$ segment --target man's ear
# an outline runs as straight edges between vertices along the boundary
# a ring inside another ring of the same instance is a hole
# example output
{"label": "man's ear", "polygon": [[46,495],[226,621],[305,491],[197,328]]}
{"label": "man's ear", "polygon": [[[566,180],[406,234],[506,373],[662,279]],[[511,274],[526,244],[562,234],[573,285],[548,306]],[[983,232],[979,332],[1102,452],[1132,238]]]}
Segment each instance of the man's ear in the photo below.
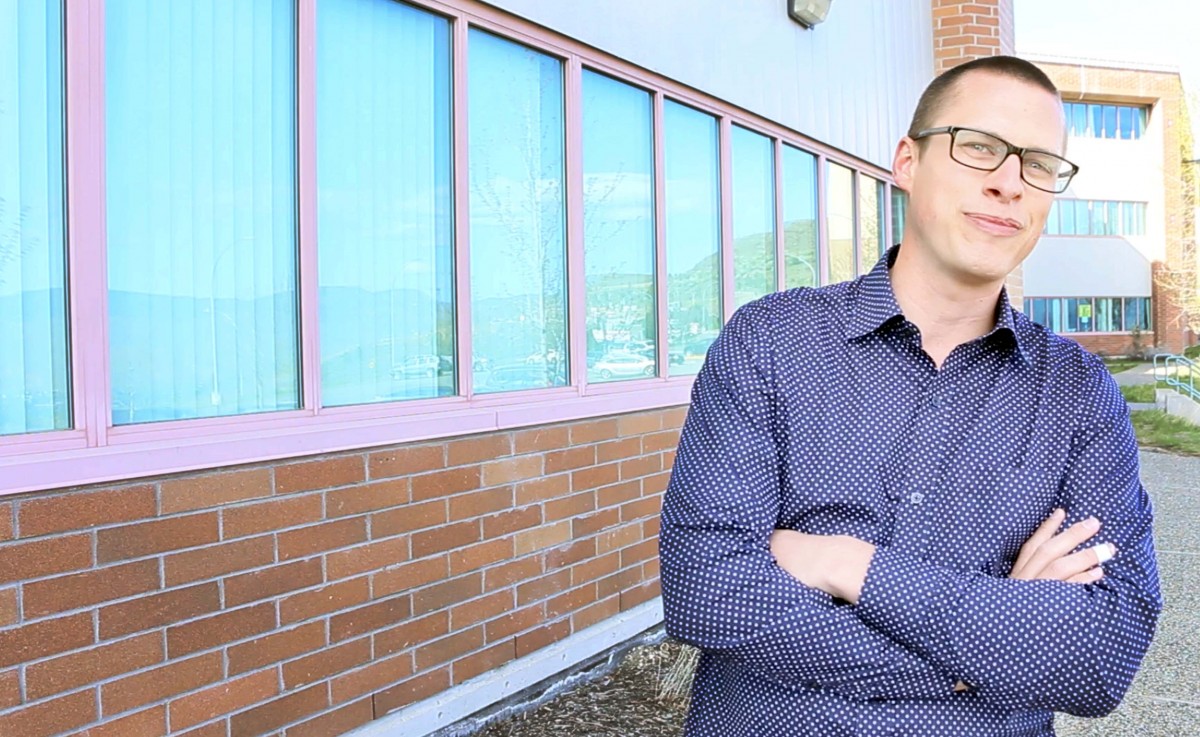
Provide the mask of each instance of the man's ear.
{"label": "man's ear", "polygon": [[919,154],[917,142],[906,136],[898,142],[894,155],[892,172],[897,187],[907,192],[911,192],[911,185],[915,172],[915,168]]}

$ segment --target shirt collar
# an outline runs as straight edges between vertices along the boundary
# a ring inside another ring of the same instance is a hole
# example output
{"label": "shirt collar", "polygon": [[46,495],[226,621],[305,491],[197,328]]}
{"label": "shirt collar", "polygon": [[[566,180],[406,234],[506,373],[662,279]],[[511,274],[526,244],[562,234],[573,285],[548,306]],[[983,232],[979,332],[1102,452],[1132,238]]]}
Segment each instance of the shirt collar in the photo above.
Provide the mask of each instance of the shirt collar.
{"label": "shirt collar", "polygon": [[[890,269],[894,263],[900,247],[897,243],[877,263],[872,270],[860,278],[850,297],[847,336],[848,340],[856,340],[887,327],[903,318],[903,314],[896,300],[890,281]],[[1029,338],[1018,328],[1014,309],[1009,301],[1007,287],[1002,287],[997,304],[995,327],[983,338],[1005,341],[1014,355],[1027,366],[1030,362]]]}

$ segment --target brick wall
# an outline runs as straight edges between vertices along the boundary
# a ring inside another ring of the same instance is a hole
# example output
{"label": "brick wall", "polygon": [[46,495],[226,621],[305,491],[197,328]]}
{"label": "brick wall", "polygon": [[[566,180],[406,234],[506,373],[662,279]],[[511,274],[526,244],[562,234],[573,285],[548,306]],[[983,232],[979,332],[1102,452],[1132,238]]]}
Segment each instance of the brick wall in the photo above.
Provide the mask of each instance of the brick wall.
{"label": "brick wall", "polygon": [[1132,354],[1134,350],[1132,334],[1126,333],[1114,333],[1110,334],[1089,335],[1065,334],[1061,336],[1075,341],[1087,350],[1097,355],[1104,356],[1123,356]]}
{"label": "brick wall", "polygon": [[117,487],[76,489],[0,499],[0,736],[38,737],[89,728],[89,737],[246,737],[335,735],[536,650],[658,595],[657,520],[685,408],[673,409],[283,463],[142,481]]}

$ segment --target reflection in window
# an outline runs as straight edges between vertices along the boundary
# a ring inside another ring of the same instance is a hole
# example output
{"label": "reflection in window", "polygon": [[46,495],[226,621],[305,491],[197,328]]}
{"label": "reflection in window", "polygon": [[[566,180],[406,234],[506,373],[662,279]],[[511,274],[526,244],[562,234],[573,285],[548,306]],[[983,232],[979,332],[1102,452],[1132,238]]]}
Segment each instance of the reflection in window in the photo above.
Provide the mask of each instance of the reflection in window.
{"label": "reflection in window", "polygon": [[452,394],[454,390],[453,247],[451,188],[450,39],[448,21],[402,4],[375,0],[345,0],[318,4],[317,87],[318,222],[322,401],[326,406]]}
{"label": "reflection in window", "polygon": [[105,5],[106,162],[109,335],[113,423],[118,424],[281,410],[299,407],[297,314],[296,175],[294,8],[291,0],[260,0],[212,5],[196,0],[162,3],[110,0]]}
{"label": "reflection in window", "polygon": [[583,213],[586,283],[587,361],[589,382],[594,382],[651,376],[656,374],[655,290],[654,281],[655,253],[652,102],[649,93],[585,69],[583,73]]}
{"label": "reflection in window", "polygon": [[1043,233],[1051,235],[1106,235],[1129,236],[1144,235],[1146,203],[1068,199],[1060,199],[1053,202]]}
{"label": "reflection in window", "polygon": [[733,125],[732,132],[732,212],[734,263],[735,305],[739,306],[776,290],[775,249],[774,157],[772,139]]}
{"label": "reflection in window", "polygon": [[1139,139],[1144,132],[1147,113],[1147,108],[1141,106],[1113,105],[1068,102],[1064,104],[1070,136],[1117,139]]}
{"label": "reflection in window", "polygon": [[1025,298],[1024,310],[1031,319],[1058,333],[1081,333],[1128,332],[1136,329],[1148,332],[1152,326],[1150,317],[1151,307],[1151,298],[1096,297],[1092,298]]}
{"label": "reflection in window", "polygon": [[817,204],[816,157],[812,154],[784,144],[782,156],[782,195],[784,228],[785,284],[787,288],[806,286],[814,287],[819,285],[818,236],[816,212]]}
{"label": "reflection in window", "polygon": [[669,100],[664,103],[664,162],[665,172],[666,246],[668,273],[667,293],[669,324],[669,371],[672,375],[693,374],[699,370],[709,346],[716,337],[722,324],[720,244],[720,187],[718,129],[717,119]]}
{"label": "reflection in window", "polygon": [[892,204],[891,202],[892,210],[891,215],[892,221],[891,246],[902,242],[905,221],[907,202],[907,193],[896,187],[891,187]]}
{"label": "reflection in window", "polygon": [[554,58],[473,28],[469,37],[469,112],[470,248],[474,387],[480,393],[565,385],[567,379],[567,337],[563,166],[564,162],[563,64]]}
{"label": "reflection in window", "polygon": [[827,172],[827,228],[829,244],[829,277],[831,284],[855,278],[855,211],[854,174],[852,170],[829,161]]}
{"label": "reflection in window", "polygon": [[865,274],[871,270],[886,249],[882,226],[884,221],[882,183],[872,177],[860,176],[858,209],[860,220],[860,233],[861,241],[859,252],[858,274]]}
{"label": "reflection in window", "polygon": [[70,423],[64,252],[64,236],[62,14],[59,2],[12,2],[0,4],[0,435],[66,429]]}

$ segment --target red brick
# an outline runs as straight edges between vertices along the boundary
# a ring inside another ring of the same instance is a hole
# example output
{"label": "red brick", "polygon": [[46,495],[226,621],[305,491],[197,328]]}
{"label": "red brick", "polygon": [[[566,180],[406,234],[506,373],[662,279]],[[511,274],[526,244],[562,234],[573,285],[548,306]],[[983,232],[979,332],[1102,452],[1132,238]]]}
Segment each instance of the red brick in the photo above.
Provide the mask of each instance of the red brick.
{"label": "red brick", "polygon": [[306,685],[327,679],[334,675],[366,663],[372,659],[370,636],[328,648],[313,654],[284,664],[282,668],[285,689],[293,690]]}
{"label": "red brick", "polygon": [[329,621],[329,636],[331,642],[338,642],[356,637],[365,633],[385,628],[412,615],[412,598],[406,595],[383,600],[331,617]]}
{"label": "red brick", "polygon": [[445,464],[445,451],[441,443],[433,445],[411,446],[373,453],[369,457],[368,462],[371,479],[400,476],[406,476],[443,468]]}
{"label": "red brick", "polygon": [[34,579],[45,576],[87,568],[93,564],[91,535],[86,534],[0,545],[0,584],[16,581]]}
{"label": "red brick", "polygon": [[422,501],[435,498],[439,498],[480,488],[481,478],[481,467],[477,465],[456,468],[411,477],[411,496],[414,501]]}
{"label": "red brick", "polygon": [[520,454],[558,449],[567,447],[570,443],[568,427],[563,426],[555,426],[529,429],[515,432],[513,438],[514,453]]}
{"label": "red brick", "polygon": [[163,562],[166,586],[172,586],[207,579],[213,579],[229,573],[268,565],[274,562],[274,539],[270,534],[206,547],[165,556]]}
{"label": "red brick", "polygon": [[672,468],[676,457],[676,450],[670,450],[661,452],[661,465],[663,469],[669,472]]}
{"label": "red brick", "polygon": [[105,601],[124,598],[157,589],[159,585],[159,568],[157,560],[145,560],[128,564],[109,567],[25,584],[23,588],[22,603],[25,618],[30,619],[89,606]]}
{"label": "red brick", "polygon": [[405,653],[397,656],[379,659],[360,669],[334,678],[330,683],[333,704],[343,703],[380,690],[412,675],[413,671],[411,654]]}
{"label": "red brick", "polygon": [[18,669],[15,668],[7,671],[0,672],[0,710],[7,709],[19,705],[22,701],[20,686],[20,679]]}
{"label": "red brick", "polygon": [[0,668],[25,662],[89,646],[95,642],[91,612],[84,613],[44,620],[0,631]]}
{"label": "red brick", "polygon": [[6,627],[17,623],[19,618],[19,607],[17,602],[16,587],[0,589],[0,627]]}
{"label": "red brick", "polygon": [[194,652],[222,646],[272,630],[275,626],[275,613],[273,603],[267,602],[250,607],[225,611],[215,616],[167,628],[167,648],[169,658],[177,658]]}
{"label": "red brick", "polygon": [[563,520],[552,524],[545,524],[537,528],[520,532],[515,535],[514,542],[514,555],[519,556],[565,542],[571,537],[570,520]]}
{"label": "red brick", "polygon": [[543,460],[541,455],[525,455],[485,463],[482,467],[482,480],[481,485],[485,487],[511,483],[537,477],[542,474],[543,466]]}
{"label": "red brick", "polygon": [[18,737],[48,737],[77,729],[95,720],[98,715],[94,690],[89,689],[25,708],[0,716],[0,735]]}
{"label": "red brick", "polygon": [[322,503],[320,494],[309,494],[300,496],[222,509],[223,524],[222,533],[224,539],[230,539],[314,523],[322,518]]}
{"label": "red brick", "polygon": [[193,618],[220,609],[219,587],[215,581],[179,589],[166,591],[125,602],[104,606],[99,613],[100,638],[110,639],[148,629],[155,628]]}
{"label": "red brick", "polygon": [[517,635],[515,639],[516,657],[522,657],[537,650],[562,640],[570,634],[570,621],[565,619],[544,625],[524,634]]}
{"label": "red brick", "polygon": [[544,572],[543,560],[541,556],[530,556],[494,567],[485,571],[485,591],[490,591],[539,576]]}
{"label": "red brick", "polygon": [[292,693],[262,705],[234,715],[230,719],[230,737],[260,737],[277,728],[323,710],[329,706],[326,684],[321,683],[297,692]]}
{"label": "red brick", "polygon": [[[87,493],[69,493],[30,499],[19,503],[18,514],[21,537],[33,537],[120,523],[156,516],[155,488],[149,484],[130,487],[109,489]],[[6,504],[0,511],[0,522],[11,528],[10,507]],[[1,532],[0,539],[7,539]]]}
{"label": "red brick", "polygon": [[[224,473],[216,473],[164,481],[161,486],[161,514],[165,515],[234,503],[272,495],[271,469],[257,468]],[[153,512],[144,516],[153,516]]]}
{"label": "red brick", "polygon": [[510,485],[456,496],[449,498],[450,518],[455,521],[477,517],[511,508],[513,499],[513,489]]}
{"label": "red brick", "polygon": [[222,656],[220,652],[214,652],[186,660],[173,661],[163,666],[101,685],[101,698],[106,716],[118,713],[202,687],[220,680],[222,676]]}
{"label": "red brick", "polygon": [[409,559],[409,540],[407,536],[386,539],[341,551],[329,553],[326,557],[326,578],[330,580],[352,577],[366,572],[377,571]]}
{"label": "red brick", "polygon": [[101,563],[137,558],[185,548],[195,547],[215,542],[219,539],[218,526],[218,516],[216,511],[97,530],[97,560]]}
{"label": "red brick", "polygon": [[558,451],[547,452],[544,457],[544,472],[548,475],[593,465],[596,461],[596,455],[595,446],[574,447]]}
{"label": "red brick", "polygon": [[642,541],[641,526],[635,522],[604,531],[597,537],[597,553],[601,555],[611,551],[619,549],[638,542]]}
{"label": "red brick", "polygon": [[321,649],[326,645],[325,626],[324,620],[281,631],[275,631],[247,642],[231,646],[227,649],[229,674],[233,675],[252,670]]}
{"label": "red brick", "polygon": [[409,505],[371,515],[371,534],[376,539],[397,535],[442,524],[448,521],[447,504],[445,500],[440,499],[422,503]]}
{"label": "red brick", "polygon": [[544,603],[537,603],[514,611],[504,616],[490,621],[485,624],[486,642],[491,643],[511,637],[517,633],[532,629],[545,621],[545,608]]}
{"label": "red brick", "polygon": [[422,586],[432,582],[445,579],[449,574],[448,556],[440,555],[385,569],[372,575],[372,589],[375,597],[380,598]]}
{"label": "red brick", "polygon": [[660,595],[661,591],[658,579],[643,584],[629,590],[620,592],[621,611],[626,611],[635,607]]}
{"label": "red brick", "polygon": [[643,578],[640,567],[636,567],[622,570],[615,574],[604,578],[597,581],[597,592],[598,598],[602,598],[631,589],[643,582]]}
{"label": "red brick", "polygon": [[281,561],[312,555],[354,545],[365,541],[367,537],[367,525],[365,517],[357,517],[279,533],[278,538],[279,557]]}
{"label": "red brick", "polygon": [[599,531],[609,528],[620,522],[620,514],[617,508],[609,508],[594,513],[578,517],[572,520],[572,533],[574,538],[579,538],[594,534]]}
{"label": "red brick", "polygon": [[620,595],[613,595],[607,598],[575,611],[570,617],[572,632],[578,632],[616,615],[620,612]]}
{"label": "red brick", "polygon": [[372,698],[363,698],[338,709],[288,728],[286,737],[336,737],[344,734],[359,726],[366,724],[374,719]]}
{"label": "red brick", "polygon": [[593,558],[571,568],[571,585],[577,585],[599,579],[612,574],[619,569],[620,554],[616,551],[597,558]]}
{"label": "red brick", "polygon": [[32,701],[151,666],[164,661],[164,651],[161,633],[148,633],[143,635],[28,665],[25,673],[27,698]]}
{"label": "red brick", "polygon": [[643,580],[649,580],[659,578],[661,570],[661,561],[657,556],[648,560],[642,565],[643,573]]}
{"label": "red brick", "polygon": [[662,457],[656,454],[622,461],[620,464],[620,471],[621,479],[625,480],[649,475],[663,470],[662,465]]}
{"label": "red brick", "polygon": [[513,538],[504,538],[484,542],[454,551],[449,554],[450,575],[454,576],[512,558],[514,547]]}
{"label": "red brick", "polygon": [[278,596],[285,593],[318,585],[323,582],[322,561],[318,558],[310,558],[228,578],[225,581],[225,607],[231,607]]}
{"label": "red brick", "polygon": [[457,658],[479,648],[483,645],[483,626],[477,626],[471,629],[455,633],[442,639],[418,646],[414,652],[414,657],[417,671],[425,670],[431,667]]}
{"label": "red brick", "polygon": [[570,486],[570,478],[568,474],[560,474],[527,481],[517,484],[515,490],[515,503],[517,507],[559,497],[568,493]]}
{"label": "red brick", "polygon": [[643,539],[656,538],[659,533],[661,525],[661,518],[658,516],[654,516],[647,519],[642,520],[642,535]]}
{"label": "red brick", "polygon": [[310,619],[353,607],[367,602],[371,595],[370,582],[367,576],[335,582],[314,590],[301,592],[281,599],[279,609],[281,625]]}
{"label": "red brick", "polygon": [[596,491],[597,507],[601,508],[612,506],[641,497],[644,479],[640,481],[636,479],[600,488]]}
{"label": "red brick", "polygon": [[621,568],[632,566],[654,557],[658,552],[658,541],[654,538],[632,546],[620,550]]}
{"label": "red brick", "polygon": [[618,420],[618,434],[622,437],[641,435],[658,431],[663,427],[663,416],[657,412],[639,414],[622,416]]}
{"label": "red brick", "polygon": [[549,597],[565,590],[570,586],[570,570],[559,570],[547,574],[537,579],[521,584],[517,586],[517,605],[523,606],[529,603]]}
{"label": "red brick", "polygon": [[643,452],[647,454],[665,450],[673,450],[678,446],[680,435],[679,429],[671,429],[642,436],[641,440],[642,442]]}
{"label": "red brick", "polygon": [[686,419],[689,407],[686,404],[675,408],[663,411],[660,414],[661,421],[663,429],[677,429],[682,427]]}
{"label": "red brick", "polygon": [[494,645],[478,652],[464,657],[453,663],[453,682],[458,684],[499,667],[515,659],[515,643],[511,639]]}
{"label": "red brick", "polygon": [[326,518],[331,518],[360,514],[399,506],[410,502],[409,478],[397,478],[326,492]]}
{"label": "red brick", "polygon": [[[667,489],[671,474],[670,470],[646,476],[641,479],[642,494],[648,496],[652,494],[662,493]],[[670,465],[664,462],[664,468]]]}
{"label": "red brick", "polygon": [[397,653],[408,649],[420,643],[428,642],[449,633],[449,610],[443,610],[418,619],[411,619],[391,628],[377,632],[374,636],[374,649],[376,658]]}
{"label": "red brick", "polygon": [[613,439],[617,436],[618,428],[618,423],[616,419],[600,419],[591,421],[576,423],[570,427],[570,441],[572,445],[580,445]]}
{"label": "red brick", "polygon": [[641,440],[640,436],[635,436],[611,441],[599,444],[596,449],[597,462],[605,463],[641,455]]}
{"label": "red brick", "polygon": [[275,467],[275,493],[285,494],[331,488],[359,483],[365,480],[366,475],[364,458],[361,454],[329,458],[279,466]]}
{"label": "red brick", "polygon": [[13,510],[13,505],[10,503],[0,503],[0,541],[5,541],[13,539],[14,535]]}
{"label": "red brick", "polygon": [[543,514],[546,521],[563,520],[590,512],[596,509],[596,495],[594,491],[586,491],[565,497],[548,501],[544,505],[544,510]]}
{"label": "red brick", "polygon": [[552,619],[580,609],[595,602],[597,598],[597,585],[592,582],[547,599],[546,608],[547,617]]}
{"label": "red brick", "polygon": [[512,609],[514,601],[513,592],[509,590],[502,590],[455,606],[450,611],[453,630],[460,630],[483,621],[497,617]]}
{"label": "red brick", "polygon": [[419,590],[413,594],[413,609],[414,615],[418,616],[441,609],[480,595],[482,591],[482,573],[475,573],[447,581]]}
{"label": "red brick", "polygon": [[163,704],[154,707],[127,715],[114,720],[90,727],[82,732],[78,737],[161,737],[167,734],[166,719],[167,710]]}
{"label": "red brick", "polygon": [[374,699],[376,716],[381,716],[395,710],[430,697],[450,687],[450,670],[447,666],[400,683],[377,694]]}
{"label": "red brick", "polygon": [[170,723],[173,731],[185,729],[271,698],[279,694],[278,674],[271,668],[228,680],[197,692],[172,700],[169,705]]}
{"label": "red brick", "polygon": [[662,506],[662,496],[654,495],[625,504],[620,507],[620,522],[626,522],[649,517],[655,517],[660,515]]}
{"label": "red brick", "polygon": [[542,508],[538,506],[529,506],[518,509],[510,510],[487,516],[483,520],[483,538],[488,539],[499,537],[516,531],[530,528],[542,524]]}
{"label": "red brick", "polygon": [[573,564],[588,558],[595,556],[595,538],[591,538],[584,540],[579,540],[547,551],[543,553],[545,560],[545,569],[550,570],[556,570]]}
{"label": "red brick", "polygon": [[181,734],[177,737],[228,737],[228,728],[226,720],[221,720]]}
{"label": "red brick", "polygon": [[499,433],[456,440],[447,444],[447,466],[457,466],[488,461],[507,456],[512,455],[512,437],[507,433]]}
{"label": "red brick", "polygon": [[450,524],[437,528],[414,533],[412,537],[412,551],[413,557],[419,558],[471,544],[481,540],[480,523],[476,518],[462,522]]}
{"label": "red brick", "polygon": [[614,483],[619,480],[619,465],[615,463],[608,463],[579,470],[571,473],[571,488],[573,492],[581,492]]}

